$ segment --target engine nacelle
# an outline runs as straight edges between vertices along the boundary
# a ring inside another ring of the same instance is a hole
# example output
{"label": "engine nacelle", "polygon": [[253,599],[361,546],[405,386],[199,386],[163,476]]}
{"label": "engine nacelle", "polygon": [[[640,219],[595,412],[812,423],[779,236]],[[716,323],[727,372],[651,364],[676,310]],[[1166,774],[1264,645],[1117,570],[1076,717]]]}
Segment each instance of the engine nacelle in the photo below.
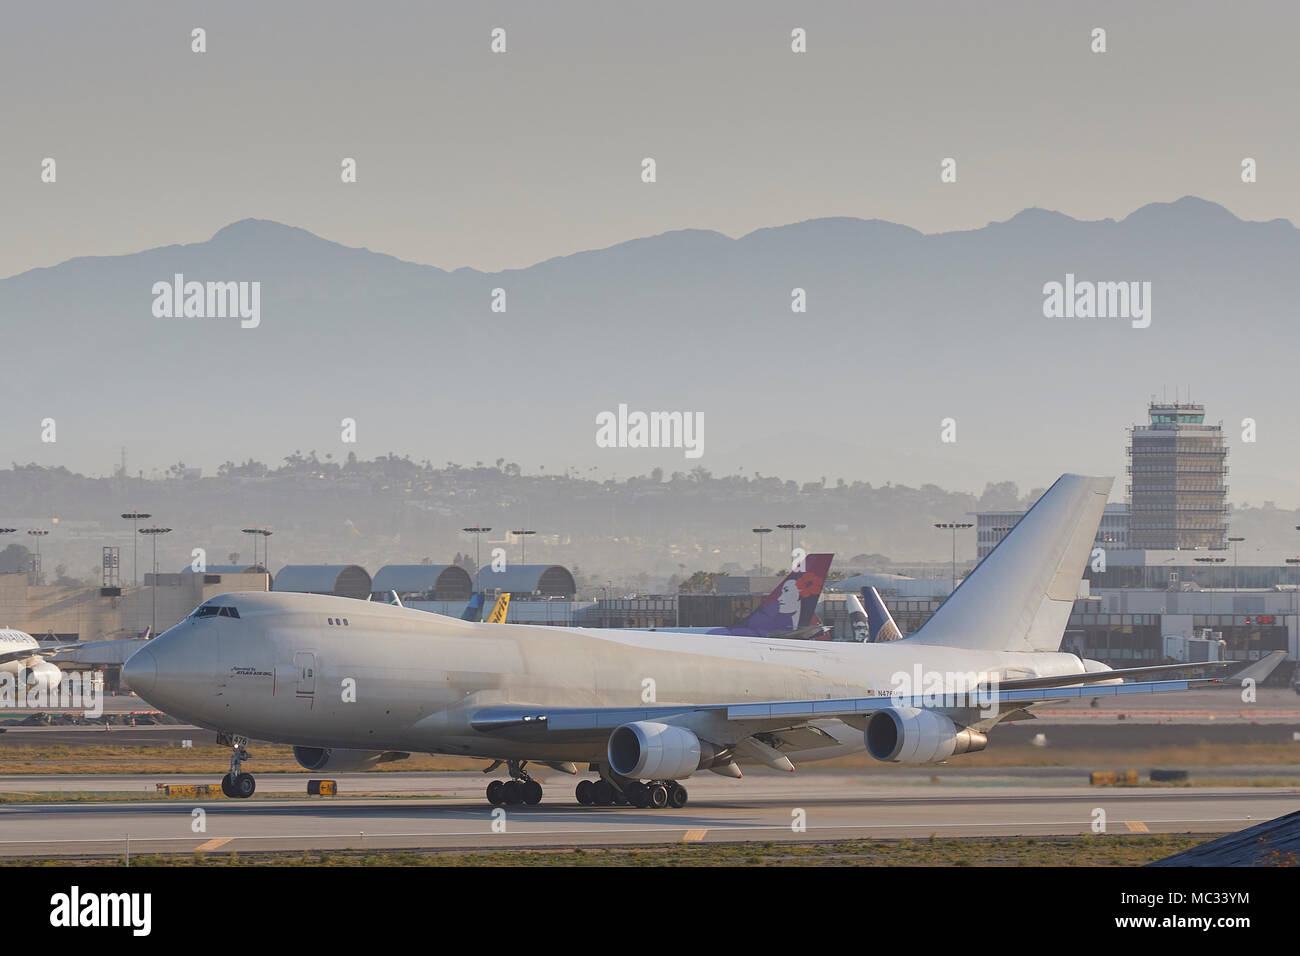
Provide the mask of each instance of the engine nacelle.
{"label": "engine nacelle", "polygon": [[395,760],[405,759],[410,754],[385,751],[371,751],[293,746],[293,755],[300,765],[310,771],[323,771],[327,770],[336,772],[363,771],[371,769],[378,764]]}
{"label": "engine nacelle", "polygon": [[607,750],[610,768],[619,775],[634,779],[683,779],[689,777],[695,770],[712,765],[719,755],[714,747],[701,741],[690,729],[648,721],[637,721],[620,726],[610,735]]}
{"label": "engine nacelle", "polygon": [[61,670],[55,665],[42,659],[31,664],[23,669],[24,679],[29,689],[47,693],[53,692],[60,685],[63,675]]}
{"label": "engine nacelle", "polygon": [[947,716],[930,710],[902,707],[876,711],[867,722],[864,734],[867,750],[872,757],[882,761],[918,764],[941,762],[952,755],[983,750],[987,744],[987,736],[969,728],[959,728]]}

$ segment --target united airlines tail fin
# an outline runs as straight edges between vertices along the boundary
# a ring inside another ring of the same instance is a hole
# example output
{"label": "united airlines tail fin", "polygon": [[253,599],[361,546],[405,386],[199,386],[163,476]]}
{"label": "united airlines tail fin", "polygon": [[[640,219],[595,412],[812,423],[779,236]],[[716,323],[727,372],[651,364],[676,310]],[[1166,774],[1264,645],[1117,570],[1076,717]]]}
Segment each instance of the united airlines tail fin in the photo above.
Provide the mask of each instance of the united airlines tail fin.
{"label": "united airlines tail fin", "polygon": [[801,566],[787,574],[751,614],[729,627],[713,629],[707,633],[739,636],[771,637],[801,630],[821,623],[816,614],[816,609],[834,555],[830,553],[806,555]]}
{"label": "united airlines tail fin", "polygon": [[923,644],[998,651],[1050,652],[1058,650],[1086,567],[1113,478],[1063,475],[975,568],[923,626],[907,640]]}

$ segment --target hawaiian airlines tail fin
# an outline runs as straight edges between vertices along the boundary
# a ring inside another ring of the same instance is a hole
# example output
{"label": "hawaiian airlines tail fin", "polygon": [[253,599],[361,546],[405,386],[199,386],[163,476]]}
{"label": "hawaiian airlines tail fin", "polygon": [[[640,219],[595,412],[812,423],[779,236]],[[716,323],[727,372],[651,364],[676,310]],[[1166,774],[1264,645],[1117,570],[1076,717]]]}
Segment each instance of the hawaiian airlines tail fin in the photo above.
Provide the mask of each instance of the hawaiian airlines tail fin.
{"label": "hawaiian airlines tail fin", "polygon": [[713,629],[708,633],[764,637],[778,636],[821,624],[815,612],[834,555],[830,553],[806,555],[801,565],[785,576],[754,612],[731,627]]}
{"label": "hawaiian airlines tail fin", "polygon": [[923,644],[998,651],[1051,652],[1058,651],[1086,567],[1113,479],[1064,474],[975,568],[923,626],[907,640]]}

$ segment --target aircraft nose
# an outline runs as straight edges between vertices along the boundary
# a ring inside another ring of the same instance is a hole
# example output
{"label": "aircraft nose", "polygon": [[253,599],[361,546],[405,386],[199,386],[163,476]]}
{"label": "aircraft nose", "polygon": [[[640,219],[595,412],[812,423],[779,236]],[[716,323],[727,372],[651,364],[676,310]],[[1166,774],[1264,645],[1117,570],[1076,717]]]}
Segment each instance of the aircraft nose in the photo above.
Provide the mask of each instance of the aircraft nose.
{"label": "aircraft nose", "polygon": [[122,678],[132,691],[142,696],[146,695],[153,689],[157,676],[157,664],[153,655],[148,648],[141,648],[132,655],[123,665]]}

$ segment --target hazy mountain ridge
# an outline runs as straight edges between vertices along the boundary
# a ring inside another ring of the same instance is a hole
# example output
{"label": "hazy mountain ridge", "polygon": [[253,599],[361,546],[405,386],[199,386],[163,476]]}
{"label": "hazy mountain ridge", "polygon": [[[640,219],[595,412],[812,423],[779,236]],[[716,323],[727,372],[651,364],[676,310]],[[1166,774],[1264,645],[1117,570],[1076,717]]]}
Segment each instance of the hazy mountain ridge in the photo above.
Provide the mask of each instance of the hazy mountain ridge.
{"label": "hazy mountain ridge", "polygon": [[[393,449],[420,458],[489,458],[504,448],[525,465],[595,467],[621,474],[687,467],[681,451],[606,450],[594,446],[594,415],[617,406],[701,411],[707,419],[705,465],[718,472],[755,469],[805,480],[827,473],[868,481],[981,485],[1013,475],[1024,484],[1044,485],[1063,470],[1123,474],[1123,427],[1141,418],[1148,393],[1191,385],[1213,419],[1257,418],[1261,441],[1235,450],[1256,474],[1291,474],[1300,428],[1289,413],[1290,337],[1300,290],[1300,231],[1284,220],[1247,223],[1214,203],[1190,198],[1145,206],[1121,220],[1082,221],[1034,208],[980,229],[931,235],[881,220],[830,218],[760,229],[736,239],[706,230],[682,230],[546,260],[526,269],[487,274],[471,269],[444,270],[330,242],[300,229],[258,219],[232,223],[205,242],[114,257],[76,259],[0,281],[10,373],[0,385],[7,408],[0,436],[15,458],[91,470],[116,458],[119,445],[154,467],[182,458],[211,470],[234,449],[273,459],[285,443],[348,451],[339,441],[341,418],[358,420],[358,453],[367,457]],[[1151,281],[1154,289],[1152,327],[1135,330],[1123,319],[1052,320],[1042,317],[1042,285],[1069,272],[1081,279]],[[261,281],[263,323],[254,331],[225,319],[155,319],[150,286],[179,272],[189,279]],[[49,414],[61,423],[58,446],[42,446],[36,424]],[[1239,489],[1243,498],[1288,500],[1286,491],[1262,486]],[[940,420],[958,419],[958,443],[939,442]],[[808,313],[790,312],[794,287],[806,289]],[[493,288],[507,292],[507,313],[489,310]],[[807,435],[803,448],[773,436]]]}

